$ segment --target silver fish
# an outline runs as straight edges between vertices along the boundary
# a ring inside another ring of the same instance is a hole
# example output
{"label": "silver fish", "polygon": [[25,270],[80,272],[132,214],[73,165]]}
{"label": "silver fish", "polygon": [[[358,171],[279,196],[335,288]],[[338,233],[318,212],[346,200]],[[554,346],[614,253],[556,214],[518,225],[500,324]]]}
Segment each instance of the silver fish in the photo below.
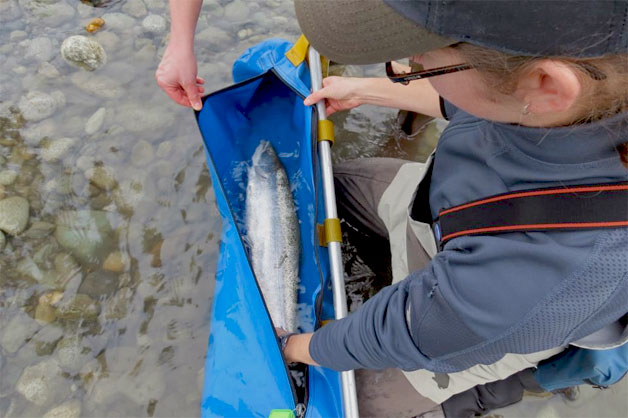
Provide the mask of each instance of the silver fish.
{"label": "silver fish", "polygon": [[248,181],[246,197],[246,217],[247,239],[251,249],[252,265],[274,325],[287,331],[294,332],[297,326],[297,297],[300,243],[299,224],[287,174],[270,143],[262,140],[252,156],[252,164],[248,171]]}

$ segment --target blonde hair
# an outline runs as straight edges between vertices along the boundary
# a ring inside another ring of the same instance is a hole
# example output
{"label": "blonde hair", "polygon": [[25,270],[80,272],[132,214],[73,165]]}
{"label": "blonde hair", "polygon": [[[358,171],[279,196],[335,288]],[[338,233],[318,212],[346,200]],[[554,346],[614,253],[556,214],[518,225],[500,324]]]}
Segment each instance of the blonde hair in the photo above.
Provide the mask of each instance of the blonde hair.
{"label": "blonde hair", "polygon": [[607,55],[601,57],[589,58],[516,56],[466,43],[459,43],[454,46],[464,60],[480,72],[489,86],[496,88],[499,93],[509,94],[515,91],[520,76],[529,68],[531,64],[540,59],[552,59],[570,64],[580,79],[584,90],[575,104],[580,111],[577,119],[573,123],[587,122],[606,118],[628,109],[628,54]]}

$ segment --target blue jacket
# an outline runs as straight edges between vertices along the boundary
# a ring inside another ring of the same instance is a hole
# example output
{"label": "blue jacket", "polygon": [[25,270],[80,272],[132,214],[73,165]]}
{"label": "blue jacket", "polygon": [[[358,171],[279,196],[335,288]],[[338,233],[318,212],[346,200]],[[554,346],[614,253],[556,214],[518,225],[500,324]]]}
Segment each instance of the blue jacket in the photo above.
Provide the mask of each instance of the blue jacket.
{"label": "blue jacket", "polygon": [[[315,332],[310,345],[310,354],[321,365],[338,370],[397,367],[406,370],[426,369],[440,374],[461,371],[478,364],[492,364],[508,353],[530,353],[565,345],[581,338],[615,321],[628,312],[628,228],[602,230],[504,233],[490,236],[463,236],[450,240],[425,269],[414,272],[404,280],[381,291],[347,318],[329,324]],[[442,209],[500,193],[545,187],[624,181],[628,180],[628,170],[621,162],[616,147],[628,141],[628,114],[624,113],[603,121],[574,126],[547,129],[497,123],[477,118],[446,103],[445,108],[450,124],[442,135],[436,151],[429,195],[429,206],[434,219]]]}

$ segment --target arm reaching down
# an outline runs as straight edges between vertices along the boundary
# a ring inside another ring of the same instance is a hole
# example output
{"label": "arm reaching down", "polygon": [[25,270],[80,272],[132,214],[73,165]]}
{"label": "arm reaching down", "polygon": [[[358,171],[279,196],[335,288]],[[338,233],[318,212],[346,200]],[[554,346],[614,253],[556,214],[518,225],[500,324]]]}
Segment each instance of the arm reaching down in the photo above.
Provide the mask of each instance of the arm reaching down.
{"label": "arm reaching down", "polygon": [[203,0],[170,0],[171,24],[171,37],[155,75],[158,84],[172,100],[181,105],[200,110],[202,106],[201,97],[204,91],[203,87],[204,79],[197,77],[197,63],[194,51],[194,33]]}

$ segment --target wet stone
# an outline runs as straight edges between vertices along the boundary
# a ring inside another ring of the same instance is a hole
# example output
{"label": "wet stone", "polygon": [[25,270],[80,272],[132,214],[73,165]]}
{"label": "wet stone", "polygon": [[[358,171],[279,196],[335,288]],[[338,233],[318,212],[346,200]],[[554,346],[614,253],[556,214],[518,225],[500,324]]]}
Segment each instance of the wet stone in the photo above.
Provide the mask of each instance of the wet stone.
{"label": "wet stone", "polygon": [[229,20],[233,22],[242,22],[246,20],[248,16],[249,12],[249,7],[245,1],[239,0],[235,0],[225,6],[225,17]]}
{"label": "wet stone", "polygon": [[50,26],[57,26],[71,19],[75,14],[75,9],[64,1],[19,0],[19,4],[24,12],[31,17],[35,18],[34,21]]}
{"label": "wet stone", "polygon": [[23,96],[18,105],[21,113],[24,118],[29,121],[37,121],[45,119],[53,115],[57,110],[60,104],[58,99],[52,95],[37,91],[32,91]]}
{"label": "wet stone", "polygon": [[59,364],[64,370],[72,372],[78,372],[83,366],[85,364],[92,359],[91,348],[84,344],[78,336],[72,336],[74,337],[64,338],[59,341],[56,347],[56,356]]}
{"label": "wet stone", "polygon": [[35,346],[36,353],[40,356],[47,356],[52,354],[58,342],[63,336],[63,330],[56,326],[51,325],[47,325],[42,328],[31,340]]}
{"label": "wet stone", "polygon": [[77,140],[73,138],[62,138],[54,140],[44,142],[42,145],[40,154],[43,160],[47,162],[54,162],[59,160],[66,156],[72,147],[76,144]]}
{"label": "wet stone", "polygon": [[131,154],[131,160],[132,164],[138,167],[142,167],[145,166],[153,160],[155,155],[154,149],[152,145],[148,142],[144,140],[139,140],[133,147]]}
{"label": "wet stone", "polygon": [[62,303],[57,306],[56,311],[57,317],[68,320],[93,320],[100,314],[100,305],[86,294],[78,294],[68,302]]}
{"label": "wet stone", "polygon": [[81,416],[82,408],[81,402],[77,400],[72,400],[64,403],[51,409],[43,415],[43,418],[78,418]]}
{"label": "wet stone", "polygon": [[24,231],[29,219],[29,204],[27,200],[18,196],[14,196],[0,200],[0,229],[11,235],[16,235]]}
{"label": "wet stone", "polygon": [[99,131],[101,128],[104,122],[106,114],[106,110],[104,107],[100,107],[95,113],[91,115],[85,125],[85,130],[84,128],[86,134],[91,135]]}
{"label": "wet stone", "polygon": [[4,170],[0,171],[0,185],[4,186],[8,186],[14,183],[17,178],[18,174],[17,171],[13,170]]}
{"label": "wet stone", "polygon": [[50,223],[41,221],[38,221],[33,223],[29,229],[24,233],[24,237],[30,239],[39,239],[44,238],[51,234],[55,230],[55,225]]}
{"label": "wet stone", "polygon": [[1,329],[2,335],[0,338],[0,345],[8,353],[14,353],[29,339],[38,331],[40,327],[38,323],[27,315],[24,313],[20,312],[10,320],[7,325]]}
{"label": "wet stone", "polygon": [[132,29],[136,24],[136,20],[133,18],[125,14],[116,12],[107,13],[102,16],[106,23],[106,26],[109,28],[119,32],[123,32]]}
{"label": "wet stone", "polygon": [[67,388],[61,375],[61,370],[57,364],[53,359],[48,359],[26,368],[19,379],[16,386],[16,390],[31,402],[39,406],[49,405],[57,396],[68,392]]}
{"label": "wet stone", "polygon": [[151,14],[142,20],[142,25],[143,29],[148,32],[158,34],[163,34],[166,30],[167,23],[164,17],[155,14]]}
{"label": "wet stone", "polygon": [[101,252],[107,249],[113,231],[109,223],[105,212],[96,211],[78,210],[80,211],[61,211],[57,218],[57,227],[55,231],[55,237],[61,246],[69,250],[74,256],[83,261],[91,263],[97,261]]}
{"label": "wet stone", "polygon": [[127,0],[123,6],[122,9],[125,13],[130,15],[136,18],[141,18],[147,14],[147,10],[142,0]]}
{"label": "wet stone", "polygon": [[89,71],[93,71],[103,66],[107,61],[107,56],[102,46],[96,40],[80,35],[75,35],[64,40],[61,46],[61,55],[66,62],[72,66]]}
{"label": "wet stone", "polygon": [[78,293],[90,296],[93,299],[97,300],[104,296],[110,296],[118,289],[118,275],[110,271],[96,271],[90,273],[86,276],[78,289]]}
{"label": "wet stone", "polygon": [[86,171],[85,175],[88,180],[93,184],[103,190],[107,191],[111,190],[115,188],[117,184],[115,177],[114,170],[104,166],[97,166],[99,167],[94,167]]}
{"label": "wet stone", "polygon": [[114,99],[122,97],[125,93],[125,92],[119,82],[109,77],[97,75],[86,72],[78,72],[69,77],[71,82],[78,87],[88,93],[108,99]]}
{"label": "wet stone", "polygon": [[0,252],[5,248],[6,242],[6,238],[3,232],[1,230],[0,233]]}

